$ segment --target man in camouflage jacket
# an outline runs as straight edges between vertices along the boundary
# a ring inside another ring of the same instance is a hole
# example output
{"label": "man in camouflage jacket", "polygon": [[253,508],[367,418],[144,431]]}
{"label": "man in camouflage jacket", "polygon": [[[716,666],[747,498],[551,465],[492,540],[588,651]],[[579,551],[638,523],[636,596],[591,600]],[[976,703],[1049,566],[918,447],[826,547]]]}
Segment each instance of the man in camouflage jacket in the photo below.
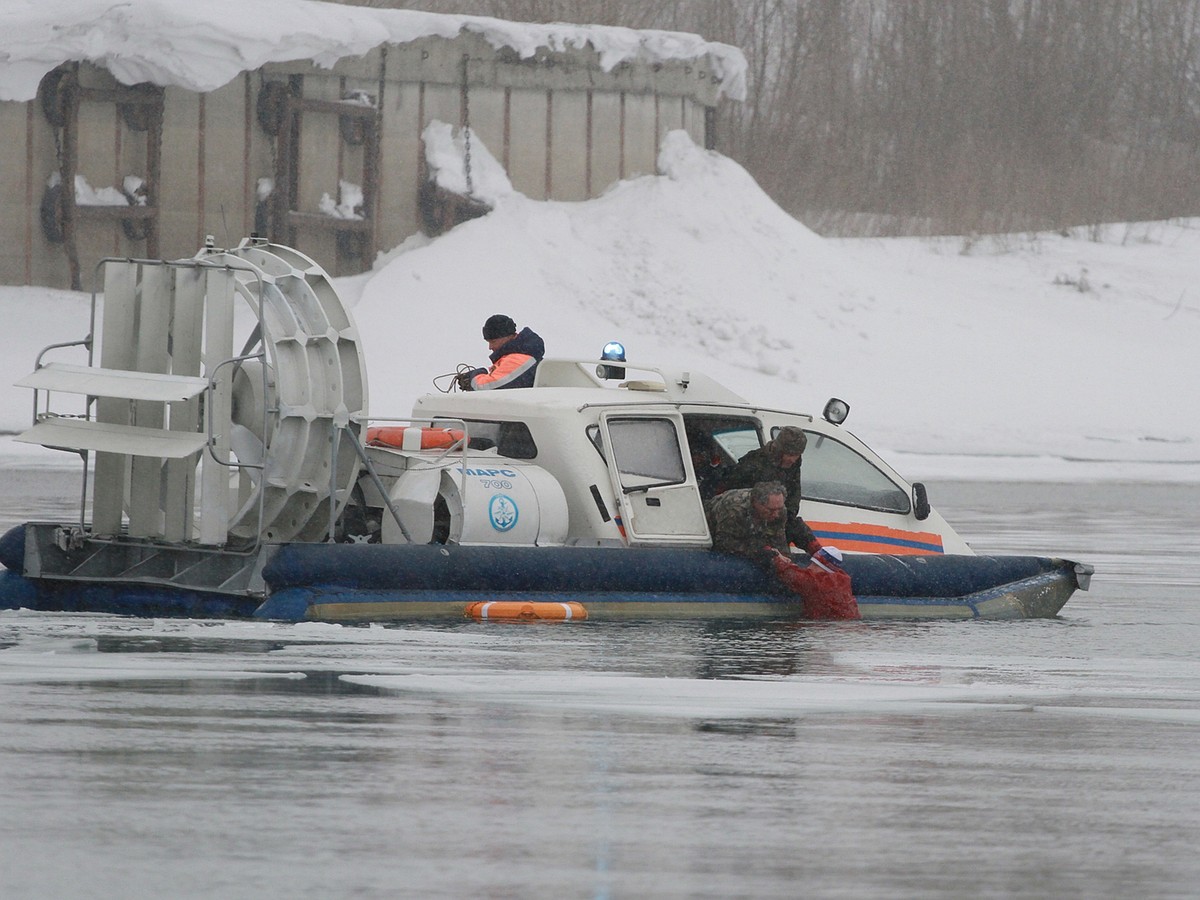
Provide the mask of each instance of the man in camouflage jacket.
{"label": "man in camouflage jacket", "polygon": [[709,519],[714,551],[745,557],[768,569],[777,552],[787,555],[789,551],[784,524],[786,509],[786,489],[779,482],[763,482],[748,488],[741,488],[728,491],[714,498],[709,508]]}
{"label": "man in camouflage jacket", "polygon": [[811,554],[820,550],[822,545],[798,513],[801,499],[801,458],[808,441],[803,430],[795,426],[783,426],[774,438],[762,447],[746,453],[723,479],[723,486],[726,491],[751,487],[759,482],[778,482],[784,487],[786,494],[786,515],[785,524],[787,540]]}
{"label": "man in camouflage jacket", "polygon": [[842,569],[840,552],[836,556],[818,546],[811,564],[804,568],[797,566],[790,556],[783,519],[786,514],[786,490],[780,482],[760,482],[749,488],[734,489],[715,497],[708,509],[714,551],[741,556],[752,561],[774,576],[779,588],[797,596],[805,616],[815,619],[861,619],[849,575]]}

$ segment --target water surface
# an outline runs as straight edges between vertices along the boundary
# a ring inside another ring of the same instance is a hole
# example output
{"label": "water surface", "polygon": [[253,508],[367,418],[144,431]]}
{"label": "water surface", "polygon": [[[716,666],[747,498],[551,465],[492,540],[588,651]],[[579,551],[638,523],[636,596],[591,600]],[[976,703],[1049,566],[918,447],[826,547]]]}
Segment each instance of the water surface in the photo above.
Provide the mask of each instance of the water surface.
{"label": "water surface", "polygon": [[[99,615],[0,613],[0,878],[4,897],[828,897],[1193,896],[1200,879],[1200,755],[1195,751],[1200,721],[1200,565],[1195,554],[1200,488],[1194,485],[931,484],[932,501],[981,552],[1036,552],[1082,559],[1098,568],[1091,592],[1077,594],[1055,621],[931,623],[580,623],[362,627],[129,619]],[[48,493],[68,516],[77,502],[75,479],[60,472],[0,472],[0,516],[5,526],[34,514]]]}

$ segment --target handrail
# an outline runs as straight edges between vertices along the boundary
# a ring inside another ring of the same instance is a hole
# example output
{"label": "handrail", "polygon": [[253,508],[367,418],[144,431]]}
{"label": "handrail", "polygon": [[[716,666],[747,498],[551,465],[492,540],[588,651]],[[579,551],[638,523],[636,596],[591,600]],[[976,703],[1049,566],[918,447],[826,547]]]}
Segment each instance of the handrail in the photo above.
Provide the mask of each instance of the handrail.
{"label": "handrail", "polygon": [[[211,371],[205,394],[206,449],[210,458],[217,464],[232,469],[251,469],[265,472],[267,449],[265,442],[268,423],[268,410],[264,402],[261,434],[264,436],[262,463],[257,464],[238,461],[234,462],[232,458],[233,451],[230,449],[231,460],[227,461],[221,460],[216,454],[215,449],[216,437],[213,429],[212,398],[216,391],[216,374],[223,366],[253,359],[266,359],[265,348],[258,353],[229,358],[218,363]],[[265,492],[260,474],[260,488],[258,494],[257,525],[255,531],[254,547],[259,547],[265,515]],[[264,361],[262,372],[264,398],[267,390],[267,367]]]}
{"label": "handrail", "polygon": [[[86,346],[89,351],[89,367],[91,363],[91,350],[94,336],[90,333],[84,338],[74,341],[54,343],[46,346],[39,352],[35,360],[35,371],[39,370],[44,367],[43,358],[52,350],[78,346]],[[39,395],[42,391],[38,388],[34,388],[32,424],[35,425],[39,422],[38,403]],[[45,391],[47,397],[46,408],[46,413],[49,414],[49,398],[51,391],[48,387]]]}
{"label": "handrail", "polygon": [[[383,501],[407,542],[411,544],[413,540],[406,528],[384,485],[358,436],[343,426],[336,426],[340,429],[344,428],[351,435],[353,445],[368,476],[380,494]],[[334,517],[331,512],[330,540],[333,540],[334,526]]]}
{"label": "handrail", "polygon": [[[88,351],[88,364],[91,365],[94,340],[94,322],[95,296],[93,292],[91,321],[92,325],[88,333],[84,338],[73,341],[52,343],[42,348],[35,360],[35,371],[44,367],[43,359],[51,350],[80,346],[86,347]],[[82,465],[82,470],[79,517],[79,525],[81,532],[86,528],[86,517],[87,478],[89,455],[88,450],[78,450]],[[31,426],[39,423],[39,399],[42,389],[34,388],[33,393]],[[46,402],[45,415],[50,415],[50,397],[52,390],[45,388]],[[90,398],[85,398],[85,417],[90,403]]]}
{"label": "handrail", "polygon": [[656,406],[664,406],[679,409],[683,407],[695,407],[739,410],[751,414],[769,414],[804,419],[812,422],[816,420],[815,415],[764,406],[747,402],[719,401],[703,401],[662,398],[664,399],[638,401],[586,402],[576,407],[577,411],[588,409],[599,409]]}
{"label": "handrail", "polygon": [[[431,418],[365,416],[346,424],[334,426],[334,432],[344,431],[350,435],[352,443],[367,475],[372,481],[392,517],[407,542],[413,542],[375,467],[360,436],[350,428],[350,424],[366,425],[371,422],[390,422],[433,427],[435,423],[447,423],[446,427],[460,425],[464,436],[446,448],[434,459],[428,461],[428,468],[438,468],[437,464],[457,449],[461,452],[463,463],[460,467],[459,490],[465,505],[466,499],[466,460],[469,454],[469,427],[466,420],[443,417]],[[329,539],[333,539],[335,523],[332,505],[332,479],[337,476],[331,473],[331,509]],[[336,466],[336,453],[337,441],[335,436],[334,469]],[[362,428],[364,436],[367,428]]]}
{"label": "handrail", "polygon": [[[246,463],[221,460],[215,453],[214,447],[216,436],[214,432],[211,411],[212,403],[210,399],[216,390],[216,374],[223,367],[231,364],[244,362],[253,359],[265,359],[265,351],[257,353],[227,358],[214,366],[208,380],[208,385],[205,391],[206,401],[209,413],[206,417],[206,449],[211,457],[217,464],[231,468],[242,468],[264,470],[265,464]],[[263,432],[265,436],[267,421],[267,410],[264,404],[263,417]],[[264,366],[264,385],[266,382],[266,375]]]}
{"label": "handrail", "polygon": [[[664,379],[664,383],[671,383],[666,380],[670,371],[661,365],[641,364],[636,361],[602,359],[595,357],[561,357],[555,356],[543,358],[542,362],[575,364],[582,367],[584,371],[600,383],[604,380],[592,374],[596,368],[601,366],[627,370],[631,369],[641,372],[657,374]],[[591,372],[586,371],[590,368]]]}
{"label": "handrail", "polygon": [[90,334],[82,339],[74,341],[54,343],[48,345],[40,351],[35,361],[35,371],[43,367],[42,360],[46,353],[54,349],[76,346],[87,346],[90,351],[94,336]]}

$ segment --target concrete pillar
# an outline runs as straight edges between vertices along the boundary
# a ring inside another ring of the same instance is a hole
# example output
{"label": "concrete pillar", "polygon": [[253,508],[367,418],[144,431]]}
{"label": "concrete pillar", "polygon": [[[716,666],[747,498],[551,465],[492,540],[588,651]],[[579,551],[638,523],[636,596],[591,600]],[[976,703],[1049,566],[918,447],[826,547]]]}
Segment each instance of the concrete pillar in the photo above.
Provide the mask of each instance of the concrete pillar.
{"label": "concrete pillar", "polygon": [[598,196],[614,183],[621,179],[622,134],[623,130],[621,94],[593,91],[591,97],[591,126],[590,143],[591,153],[589,187],[592,196]]}
{"label": "concrete pillar", "polygon": [[657,155],[659,142],[657,132],[656,99],[653,94],[625,94],[624,163],[625,179],[640,175],[655,174],[657,165]]}
{"label": "concrete pillar", "polygon": [[509,176],[516,190],[533,199],[547,199],[546,191],[548,102],[546,91],[513,89],[511,93],[510,112],[510,163]]}
{"label": "concrete pillar", "polygon": [[577,201],[587,199],[587,175],[589,144],[586,91],[556,91],[551,94],[551,126],[549,130],[549,176],[551,198],[556,200]]}
{"label": "concrete pillar", "polygon": [[378,247],[382,250],[390,249],[419,230],[417,203],[417,173],[423,149],[420,139],[420,107],[422,90],[419,84],[390,82],[386,84],[383,110],[380,173],[381,181],[378,221]]}
{"label": "concrete pillar", "polygon": [[198,178],[201,145],[200,128],[200,95],[177,88],[166,88],[164,111],[162,161],[162,178],[159,186],[160,208],[160,248],[165,258],[181,258],[191,256],[202,246],[205,233],[198,217],[203,206]]}

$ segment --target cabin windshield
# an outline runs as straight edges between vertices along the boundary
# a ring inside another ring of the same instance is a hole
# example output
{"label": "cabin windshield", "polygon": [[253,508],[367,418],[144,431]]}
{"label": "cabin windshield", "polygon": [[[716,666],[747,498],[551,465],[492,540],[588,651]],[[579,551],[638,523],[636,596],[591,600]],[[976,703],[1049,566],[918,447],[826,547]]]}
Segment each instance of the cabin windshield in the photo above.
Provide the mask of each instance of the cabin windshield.
{"label": "cabin windshield", "polygon": [[872,463],[855,450],[827,435],[807,430],[808,443],[803,455],[802,494],[805,500],[852,506],[881,511],[907,514],[912,509],[908,494]]}

